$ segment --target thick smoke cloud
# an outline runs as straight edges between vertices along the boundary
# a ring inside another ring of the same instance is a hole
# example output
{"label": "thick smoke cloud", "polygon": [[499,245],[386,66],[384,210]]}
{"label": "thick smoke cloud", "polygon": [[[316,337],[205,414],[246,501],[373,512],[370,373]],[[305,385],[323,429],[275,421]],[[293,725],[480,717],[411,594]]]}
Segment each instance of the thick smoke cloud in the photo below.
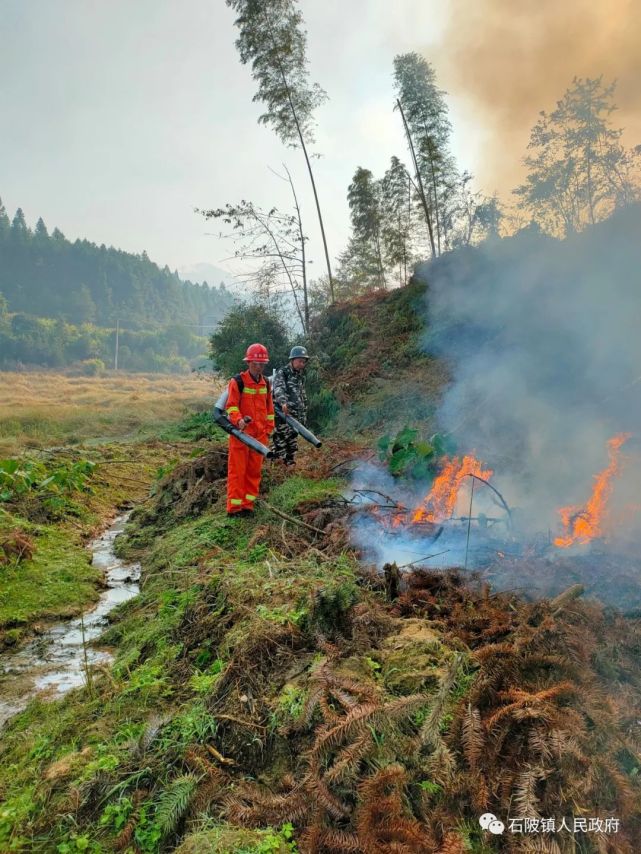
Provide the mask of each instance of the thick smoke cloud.
{"label": "thick smoke cloud", "polygon": [[[531,232],[448,255],[420,270],[429,283],[427,349],[449,361],[454,378],[438,414],[439,426],[455,438],[461,452],[472,451],[495,471],[495,482],[510,503],[518,507],[521,527],[529,533],[559,529],[558,506],[583,503],[589,497],[595,473],[607,465],[606,441],[617,432],[641,433],[641,207],[634,207],[570,239],[559,241]],[[634,458],[641,446],[638,436],[626,443],[627,471],[616,483],[615,497],[631,526],[640,521],[630,503],[639,504],[639,467]]]}
{"label": "thick smoke cloud", "polygon": [[607,82],[618,80],[615,98],[619,110],[613,117],[616,126],[625,128],[624,141],[629,147],[641,143],[641,6],[637,0],[609,0],[605,2],[590,0],[525,0],[515,3],[510,0],[451,0],[449,25],[436,52],[432,48],[426,58],[432,60],[446,89],[467,99],[488,137],[482,164],[476,172],[485,191],[507,193],[523,179],[521,159],[525,154],[530,131],[541,110],[551,111],[574,77],[596,77],[603,74]]}

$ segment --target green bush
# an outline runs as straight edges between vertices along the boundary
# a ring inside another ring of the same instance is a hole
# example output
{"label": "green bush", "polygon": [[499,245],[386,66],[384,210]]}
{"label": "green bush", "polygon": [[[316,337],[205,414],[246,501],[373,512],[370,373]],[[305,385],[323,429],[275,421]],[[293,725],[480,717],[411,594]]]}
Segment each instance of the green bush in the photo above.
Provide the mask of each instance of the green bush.
{"label": "green bush", "polygon": [[105,370],[105,364],[100,358],[93,358],[91,359],[87,359],[81,362],[80,367],[80,371],[83,376],[100,376],[104,374]]}
{"label": "green bush", "polygon": [[232,376],[244,369],[243,359],[247,347],[254,342],[262,343],[269,351],[271,368],[276,368],[286,363],[289,355],[290,345],[287,330],[280,316],[271,313],[262,306],[246,304],[242,304],[230,311],[214,333],[210,336],[210,356],[216,369],[226,376]]}

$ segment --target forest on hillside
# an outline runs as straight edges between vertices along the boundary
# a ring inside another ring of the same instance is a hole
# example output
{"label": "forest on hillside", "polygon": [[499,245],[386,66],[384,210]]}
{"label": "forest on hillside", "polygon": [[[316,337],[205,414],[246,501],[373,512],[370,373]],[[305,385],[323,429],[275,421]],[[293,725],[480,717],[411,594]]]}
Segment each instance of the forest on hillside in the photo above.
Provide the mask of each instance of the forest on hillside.
{"label": "forest on hillside", "polygon": [[508,199],[483,193],[470,172],[456,159],[453,148],[453,129],[446,92],[441,88],[433,63],[415,51],[399,54],[393,58],[394,99],[388,104],[404,134],[407,150],[393,153],[384,175],[376,175],[366,165],[367,151],[355,169],[346,194],[351,226],[345,247],[332,251],[326,236],[322,193],[316,181],[314,160],[322,155],[315,141],[316,111],[330,96],[318,83],[311,81],[303,16],[295,2],[282,2],[269,7],[269,26],[265,11],[243,0],[226,0],[236,14],[237,46],[241,63],[249,66],[257,88],[254,99],[264,110],[257,121],[271,128],[287,147],[300,151],[307,167],[327,269],[314,280],[308,280],[307,215],[299,201],[300,194],[285,163],[282,177],[292,189],[289,209],[260,205],[250,199],[218,205],[200,213],[228,227],[236,258],[246,261],[252,268],[245,278],[254,285],[257,301],[277,314],[286,294],[306,335],[312,333],[313,315],[325,306],[373,291],[407,285],[418,263],[437,259],[457,249],[510,235],[526,227],[561,239],[609,218],[614,212],[641,200],[641,144],[628,149],[622,143],[623,129],[614,124],[616,81],[608,82],[603,76],[574,78],[551,110],[542,109],[532,129],[523,162],[527,173]]}
{"label": "forest on hillside", "polygon": [[194,326],[214,323],[221,319],[234,299],[223,283],[217,286],[184,282],[166,266],[161,270],[144,252],[136,255],[85,240],[69,241],[57,227],[50,234],[41,217],[33,230],[27,224],[23,211],[19,207],[11,221],[0,200],[0,292],[7,301],[9,311],[62,320],[72,324],[92,323],[102,327],[114,327],[119,319],[131,330],[157,328],[170,323],[180,323]]}
{"label": "forest on hillside", "polygon": [[224,317],[236,300],[222,282],[218,287],[183,281],[167,267],[160,269],[146,254],[136,255],[85,240],[69,241],[56,227],[50,235],[41,217],[33,230],[28,226],[21,208],[10,221],[0,200],[0,366],[8,369],[34,366],[52,368],[76,366],[80,372],[91,375],[115,365],[116,326],[120,326],[118,338],[118,367],[130,371],[182,372],[203,361],[206,348],[206,334]]}

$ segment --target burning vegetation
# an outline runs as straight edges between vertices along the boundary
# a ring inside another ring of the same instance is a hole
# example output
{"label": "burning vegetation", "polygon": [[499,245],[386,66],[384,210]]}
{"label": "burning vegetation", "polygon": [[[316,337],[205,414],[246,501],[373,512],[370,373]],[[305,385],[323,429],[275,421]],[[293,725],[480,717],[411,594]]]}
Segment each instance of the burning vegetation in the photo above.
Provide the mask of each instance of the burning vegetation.
{"label": "burning vegetation", "polygon": [[571,506],[562,508],[558,511],[562,521],[565,534],[554,539],[554,545],[560,548],[567,548],[576,544],[587,544],[597,537],[602,537],[605,532],[608,504],[613,488],[613,481],[619,470],[620,462],[620,450],[626,441],[632,436],[628,432],[609,439],[608,443],[609,465],[595,477],[595,482],[591,496],[584,506]]}
{"label": "burning vegetation", "polygon": [[461,458],[444,459],[442,466],[422,504],[413,511],[411,519],[413,523],[417,522],[428,521],[436,523],[448,520],[454,513],[457,507],[460,490],[466,477],[477,478],[486,481],[492,477],[493,471],[489,469],[484,469],[482,464],[472,455],[467,455]]}

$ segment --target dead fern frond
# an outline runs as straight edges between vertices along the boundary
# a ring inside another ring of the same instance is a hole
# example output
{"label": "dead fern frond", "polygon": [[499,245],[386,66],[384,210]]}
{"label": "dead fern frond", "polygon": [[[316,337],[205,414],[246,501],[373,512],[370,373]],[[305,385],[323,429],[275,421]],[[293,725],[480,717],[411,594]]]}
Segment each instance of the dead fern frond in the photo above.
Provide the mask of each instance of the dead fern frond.
{"label": "dead fern frond", "polygon": [[203,774],[210,778],[222,781],[226,778],[221,769],[214,765],[209,761],[202,748],[196,747],[187,750],[184,757],[185,763],[189,768],[196,773]]}
{"label": "dead fern frond", "polygon": [[332,793],[322,776],[317,773],[312,775],[311,772],[308,781],[308,787],[317,800],[323,807],[329,815],[336,819],[347,818],[350,814],[350,809],[339,798]]}
{"label": "dead fern frond", "polygon": [[312,685],[303,707],[301,714],[298,720],[294,722],[290,728],[292,731],[301,730],[309,727],[316,709],[324,692],[324,687],[317,683]]}
{"label": "dead fern frond", "polygon": [[299,822],[309,814],[310,806],[309,800],[302,788],[295,788],[284,794],[271,792],[249,782],[239,786],[235,792],[225,798],[225,813],[232,822],[246,826],[256,827],[260,826],[281,824],[288,821]]}
{"label": "dead fern frond", "polygon": [[340,782],[344,783],[347,779],[356,777],[358,772],[358,765],[371,748],[372,740],[372,733],[368,732],[338,753],[333,764],[326,773],[325,778],[328,783],[334,784]]}
{"label": "dead fern frond", "polygon": [[429,712],[419,732],[420,744],[432,746],[437,743],[441,723],[446,709],[450,694],[455,683],[461,664],[461,659],[460,655],[455,655],[449,664],[446,671],[441,680]]}
{"label": "dead fern frond", "polygon": [[442,844],[438,849],[437,854],[466,854],[468,849],[464,841],[458,833],[454,832],[450,832],[445,837]]}
{"label": "dead fern frond", "polygon": [[475,776],[471,782],[472,796],[472,802],[476,810],[481,814],[487,810],[489,799],[489,790],[485,776],[479,773]]}
{"label": "dead fern frond", "polygon": [[203,783],[199,785],[191,802],[189,811],[191,816],[205,811],[222,800],[225,790],[218,779],[213,777],[205,779]]}
{"label": "dead fern frond", "polygon": [[339,854],[368,854],[363,847],[362,847],[356,834],[351,833],[339,830],[322,830],[318,835],[318,841],[325,850]]}
{"label": "dead fern frond", "polygon": [[516,814],[523,817],[539,817],[540,813],[538,809],[539,803],[536,793],[536,788],[540,773],[534,767],[527,767],[525,770],[517,774],[514,796],[514,802],[516,809]]}
{"label": "dead fern frond", "polygon": [[431,779],[443,786],[448,787],[453,779],[456,771],[456,762],[454,757],[449,749],[442,740],[439,740],[434,750],[427,759],[425,767]]}
{"label": "dead fern frond", "polygon": [[368,725],[370,720],[379,707],[373,704],[364,704],[353,709],[335,725],[320,734],[312,748],[312,755],[320,756],[338,748],[346,741],[353,741],[366,734]]}
{"label": "dead fern frond", "polygon": [[528,734],[528,745],[530,753],[535,756],[540,760],[545,762],[549,761],[552,755],[552,748],[550,744],[549,739],[545,731],[541,728],[532,728]]}
{"label": "dead fern frond", "polygon": [[500,642],[502,643],[487,644],[474,650],[472,656],[479,664],[483,664],[495,657],[503,656],[510,657],[518,653],[517,648],[513,642]]}
{"label": "dead fern frond", "polygon": [[614,761],[607,757],[605,759],[599,760],[598,764],[602,768],[609,780],[613,789],[617,805],[617,809],[621,817],[626,817],[633,812],[637,796],[626,776],[616,765]]}
{"label": "dead fern frond", "polygon": [[327,679],[327,684],[332,690],[332,694],[336,689],[348,692],[358,698],[362,702],[368,702],[373,703],[378,701],[379,697],[378,691],[375,687],[345,676],[329,673]]}
{"label": "dead fern frond", "polygon": [[433,840],[426,827],[422,825],[413,817],[404,814],[403,790],[407,780],[407,771],[401,766],[397,764],[388,766],[378,771],[366,780],[358,787],[359,803],[355,820],[359,839],[365,851],[380,854],[393,850],[413,852],[430,852],[434,850]]}
{"label": "dead fern frond", "polygon": [[551,721],[559,710],[549,702],[562,696],[574,695],[577,691],[577,687],[573,682],[565,681],[553,686],[533,693],[515,687],[499,692],[499,699],[513,701],[507,705],[501,707],[486,719],[485,724],[487,730],[491,730],[506,717],[513,717],[518,720],[533,718]]}
{"label": "dead fern frond", "polygon": [[468,704],[462,727],[462,742],[464,755],[471,770],[476,770],[483,748],[484,740],[479,711]]}
{"label": "dead fern frond", "polygon": [[300,850],[306,854],[316,854],[320,851],[322,834],[325,828],[323,819],[325,813],[320,805],[315,805],[307,825],[300,838],[299,843]]}
{"label": "dead fern frond", "polygon": [[148,790],[142,789],[136,789],[131,798],[133,809],[126,823],[120,832],[116,837],[113,843],[115,851],[123,851],[129,847],[133,838],[140,816],[140,805],[148,794]]}
{"label": "dead fern frond", "polygon": [[556,684],[548,688],[532,693],[522,689],[514,687],[500,693],[500,699],[508,699],[520,704],[531,704],[547,702],[564,695],[567,696],[576,694],[578,690],[577,685],[567,680]]}

